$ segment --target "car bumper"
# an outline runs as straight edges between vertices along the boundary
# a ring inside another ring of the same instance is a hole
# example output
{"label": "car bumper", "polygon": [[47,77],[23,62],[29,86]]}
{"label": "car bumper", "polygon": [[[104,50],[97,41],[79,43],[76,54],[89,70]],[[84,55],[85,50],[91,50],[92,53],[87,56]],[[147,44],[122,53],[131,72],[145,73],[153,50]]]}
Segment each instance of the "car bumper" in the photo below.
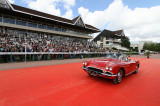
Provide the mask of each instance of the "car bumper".
{"label": "car bumper", "polygon": [[117,77],[117,74],[112,74],[102,73],[94,72],[96,71],[89,70],[85,67],[83,65],[83,68],[82,66],[83,70],[90,74],[90,75],[102,77],[110,79],[113,79]]}

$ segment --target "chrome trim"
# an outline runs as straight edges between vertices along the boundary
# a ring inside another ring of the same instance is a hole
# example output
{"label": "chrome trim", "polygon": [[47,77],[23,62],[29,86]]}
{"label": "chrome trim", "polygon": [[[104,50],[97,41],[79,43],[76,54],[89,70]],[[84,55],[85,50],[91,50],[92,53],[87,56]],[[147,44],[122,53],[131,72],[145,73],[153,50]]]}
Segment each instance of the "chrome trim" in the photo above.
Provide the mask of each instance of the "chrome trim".
{"label": "chrome trim", "polygon": [[113,75],[114,74],[109,71],[104,71],[107,72],[108,72]]}
{"label": "chrome trim", "polygon": [[82,68],[86,70],[88,69],[83,66]]}
{"label": "chrome trim", "polygon": [[[107,76],[112,77],[118,76],[116,75],[118,74],[113,75],[111,72],[107,71],[108,72],[112,74],[112,75],[104,73],[104,72],[100,74]],[[87,68],[81,67],[86,70],[87,70],[88,66]],[[102,69],[96,68],[97,69],[104,71]],[[92,67],[90,68],[94,68],[96,67]],[[89,67],[90,67],[90,66],[89,65]]]}
{"label": "chrome trim", "polygon": [[135,72],[136,70],[133,71],[125,75],[126,76],[127,76]]}
{"label": "chrome trim", "polygon": [[102,73],[102,75],[111,76],[111,77],[118,76],[117,74],[113,75],[108,74],[104,73]]}

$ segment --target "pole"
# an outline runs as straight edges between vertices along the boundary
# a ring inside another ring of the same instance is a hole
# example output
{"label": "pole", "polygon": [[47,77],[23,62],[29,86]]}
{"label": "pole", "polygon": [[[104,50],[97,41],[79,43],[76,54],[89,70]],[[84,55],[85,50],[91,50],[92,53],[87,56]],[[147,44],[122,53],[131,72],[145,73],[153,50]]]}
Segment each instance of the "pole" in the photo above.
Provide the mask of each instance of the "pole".
{"label": "pole", "polygon": [[25,46],[25,63],[26,61],[26,44]]}

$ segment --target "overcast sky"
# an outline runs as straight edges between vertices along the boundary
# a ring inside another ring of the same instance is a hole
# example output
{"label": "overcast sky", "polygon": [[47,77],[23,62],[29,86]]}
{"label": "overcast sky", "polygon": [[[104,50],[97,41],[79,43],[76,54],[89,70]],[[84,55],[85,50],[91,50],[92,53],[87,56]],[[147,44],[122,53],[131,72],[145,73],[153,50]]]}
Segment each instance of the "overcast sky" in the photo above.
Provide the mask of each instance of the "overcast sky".
{"label": "overcast sky", "polygon": [[[160,0],[8,0],[12,3],[25,7],[37,10],[55,15],[63,17],[70,19],[72,19],[79,15],[81,15],[84,22],[88,24],[90,24],[100,29],[101,30],[105,29],[112,30],[118,30],[123,29],[125,33],[125,35],[129,37],[132,44],[133,43],[138,43],[138,41],[143,41],[147,40],[156,42],[160,42]],[[95,37],[98,34],[94,34]]]}

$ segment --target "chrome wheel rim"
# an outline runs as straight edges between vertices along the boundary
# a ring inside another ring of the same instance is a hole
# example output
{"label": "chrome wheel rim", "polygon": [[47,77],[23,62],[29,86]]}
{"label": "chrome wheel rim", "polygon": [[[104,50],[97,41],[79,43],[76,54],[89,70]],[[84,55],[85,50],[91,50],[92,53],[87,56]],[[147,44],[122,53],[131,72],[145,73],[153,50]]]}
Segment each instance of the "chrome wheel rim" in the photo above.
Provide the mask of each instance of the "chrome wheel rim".
{"label": "chrome wheel rim", "polygon": [[138,72],[138,65],[136,68],[136,72]]}
{"label": "chrome wheel rim", "polygon": [[118,74],[118,82],[121,82],[122,78],[122,71],[119,71]]}

